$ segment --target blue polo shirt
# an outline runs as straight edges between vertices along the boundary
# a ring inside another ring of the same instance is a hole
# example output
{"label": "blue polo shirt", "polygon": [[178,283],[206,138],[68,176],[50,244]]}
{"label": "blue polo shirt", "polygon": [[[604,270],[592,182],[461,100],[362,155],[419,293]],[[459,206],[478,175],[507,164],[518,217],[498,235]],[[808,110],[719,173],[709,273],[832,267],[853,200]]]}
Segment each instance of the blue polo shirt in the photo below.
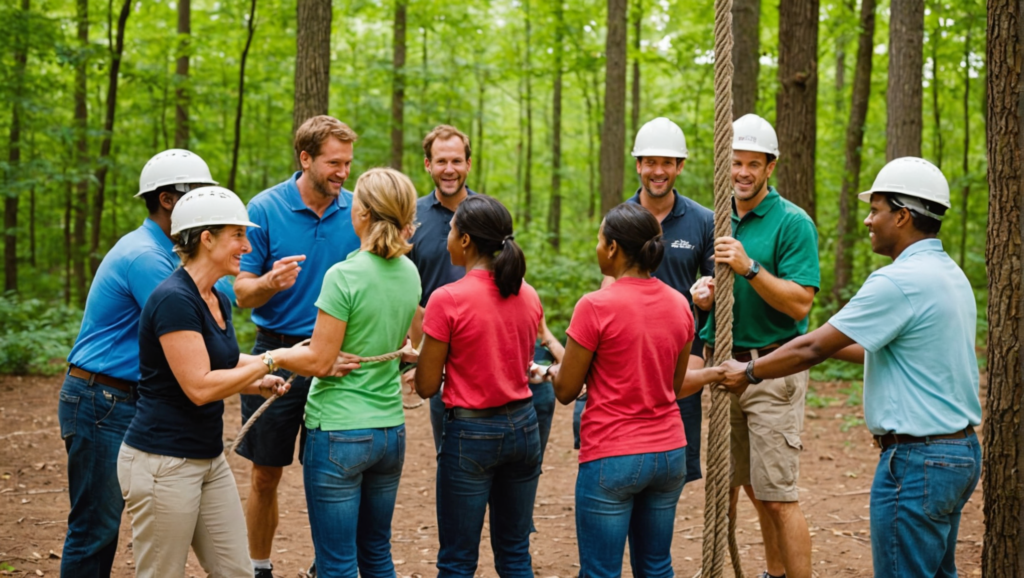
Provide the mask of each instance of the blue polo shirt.
{"label": "blue polo shirt", "polygon": [[291,288],[277,293],[264,305],[253,310],[252,319],[257,326],[280,334],[292,336],[308,336],[312,334],[318,312],[314,304],[320,292],[327,270],[361,246],[352,226],[350,206],[353,193],[343,189],[320,217],[303,203],[296,181],[302,175],[300,170],[288,180],[258,194],[247,204],[249,219],[260,227],[247,229],[252,252],[242,256],[241,271],[260,276],[271,270],[275,261],[291,255],[305,255],[297,281]]}
{"label": "blue polo shirt", "polygon": [[866,350],[864,376],[864,404],[866,425],[874,435],[894,433],[925,436],[954,433],[970,425],[980,426],[979,374],[975,352],[977,309],[972,289],[964,273],[946,253],[938,239],[925,239],[908,246],[892,264],[873,272],[851,301],[829,320],[829,324],[862,346]]}
{"label": "blue polo shirt", "polygon": [[[420,275],[422,290],[420,306],[425,307],[431,294],[438,288],[463,278],[466,270],[462,267],[452,265],[447,247],[447,238],[451,229],[450,222],[455,213],[440,203],[435,192],[431,190],[429,194],[418,199],[416,207],[416,221],[419,225],[410,241],[413,247],[408,256],[416,266]],[[467,187],[468,195],[477,194]]]}
{"label": "blue polo shirt", "polygon": [[69,363],[90,372],[97,373],[132,382],[139,381],[139,352],[138,329],[141,313],[152,291],[173,272],[180,262],[173,250],[173,244],[157,223],[147,218],[139,228],[123,236],[103,258],[90,287],[79,335],[68,358]]}
{"label": "blue polo shirt", "polygon": [[[665,245],[664,257],[659,267],[652,275],[683,294],[692,305],[690,289],[697,279],[698,272],[703,276],[714,276],[714,215],[712,211],[673,190],[675,198],[673,208],[661,223]],[[640,204],[640,190],[627,201]]]}

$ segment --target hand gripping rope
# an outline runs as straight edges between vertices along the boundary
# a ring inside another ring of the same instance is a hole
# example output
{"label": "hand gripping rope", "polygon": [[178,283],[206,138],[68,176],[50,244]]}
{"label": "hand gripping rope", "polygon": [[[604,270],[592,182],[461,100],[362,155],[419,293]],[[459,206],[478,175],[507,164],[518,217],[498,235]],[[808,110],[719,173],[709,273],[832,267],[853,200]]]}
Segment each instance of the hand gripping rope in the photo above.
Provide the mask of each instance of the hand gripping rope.
{"label": "hand gripping rope", "polygon": [[[227,450],[228,455],[233,453],[256,421],[280,396],[275,393],[262,404],[244,424]],[[367,363],[389,361],[399,358],[404,354],[416,352],[408,342],[406,346],[399,350],[376,356],[362,357],[357,357],[356,362],[361,363]],[[405,404],[403,401],[403,407],[407,409],[413,409],[418,407],[423,404],[422,399],[419,403],[413,404]],[[291,384],[298,374],[292,373],[285,383]],[[308,340],[299,344],[300,346],[308,344]]]}

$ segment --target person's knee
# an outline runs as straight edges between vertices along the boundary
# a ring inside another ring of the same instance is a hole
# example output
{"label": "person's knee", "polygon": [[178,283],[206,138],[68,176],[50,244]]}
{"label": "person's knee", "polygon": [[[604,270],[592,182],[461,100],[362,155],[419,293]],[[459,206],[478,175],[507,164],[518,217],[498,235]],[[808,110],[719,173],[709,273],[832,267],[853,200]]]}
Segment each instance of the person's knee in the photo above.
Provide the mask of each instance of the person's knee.
{"label": "person's knee", "polygon": [[798,502],[761,501],[761,504],[767,514],[775,520],[783,520],[795,512],[799,512],[799,506]]}
{"label": "person's knee", "polygon": [[283,474],[283,467],[274,467],[253,465],[251,478],[252,490],[259,493],[274,493],[277,489]]}

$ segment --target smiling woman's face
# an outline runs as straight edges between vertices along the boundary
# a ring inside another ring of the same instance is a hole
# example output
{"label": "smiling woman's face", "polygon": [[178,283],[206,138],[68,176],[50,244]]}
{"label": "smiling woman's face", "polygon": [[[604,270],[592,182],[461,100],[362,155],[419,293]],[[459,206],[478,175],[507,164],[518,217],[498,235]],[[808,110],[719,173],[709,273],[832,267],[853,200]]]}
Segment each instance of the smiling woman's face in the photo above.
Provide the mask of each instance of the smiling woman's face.
{"label": "smiling woman's face", "polygon": [[208,246],[211,260],[227,275],[238,275],[240,271],[240,266],[242,255],[251,252],[251,246],[247,239],[245,226],[235,225],[226,225],[218,234],[214,235],[204,231],[204,236],[209,235],[210,244]]}

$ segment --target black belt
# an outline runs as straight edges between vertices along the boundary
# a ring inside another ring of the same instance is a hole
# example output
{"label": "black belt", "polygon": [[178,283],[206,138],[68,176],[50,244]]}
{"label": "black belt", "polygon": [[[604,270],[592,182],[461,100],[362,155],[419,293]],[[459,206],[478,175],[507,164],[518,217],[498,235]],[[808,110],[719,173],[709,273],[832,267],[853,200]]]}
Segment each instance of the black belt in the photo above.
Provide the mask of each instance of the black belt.
{"label": "black belt", "polygon": [[878,435],[874,436],[875,443],[880,449],[884,450],[895,444],[926,443],[937,440],[948,439],[963,439],[975,434],[975,431],[972,425],[968,425],[965,429],[949,434],[945,434],[921,437],[904,434],[889,433],[882,435]]}
{"label": "black belt", "polygon": [[257,331],[258,333],[276,340],[290,346],[301,342],[309,338],[308,336],[293,336],[280,334],[257,326]]}
{"label": "black belt", "polygon": [[532,397],[526,399],[512,402],[498,407],[479,409],[473,409],[454,407],[447,410],[450,419],[463,418],[461,419],[488,418],[503,414],[511,414],[532,404]]}
{"label": "black belt", "polygon": [[[774,344],[761,348],[734,348],[732,352],[732,358],[740,362],[746,363],[750,362],[753,358],[751,351],[756,351],[759,358],[765,356],[779,348],[782,344]],[[714,347],[707,346],[709,354],[707,357],[712,360],[714,355]]]}

